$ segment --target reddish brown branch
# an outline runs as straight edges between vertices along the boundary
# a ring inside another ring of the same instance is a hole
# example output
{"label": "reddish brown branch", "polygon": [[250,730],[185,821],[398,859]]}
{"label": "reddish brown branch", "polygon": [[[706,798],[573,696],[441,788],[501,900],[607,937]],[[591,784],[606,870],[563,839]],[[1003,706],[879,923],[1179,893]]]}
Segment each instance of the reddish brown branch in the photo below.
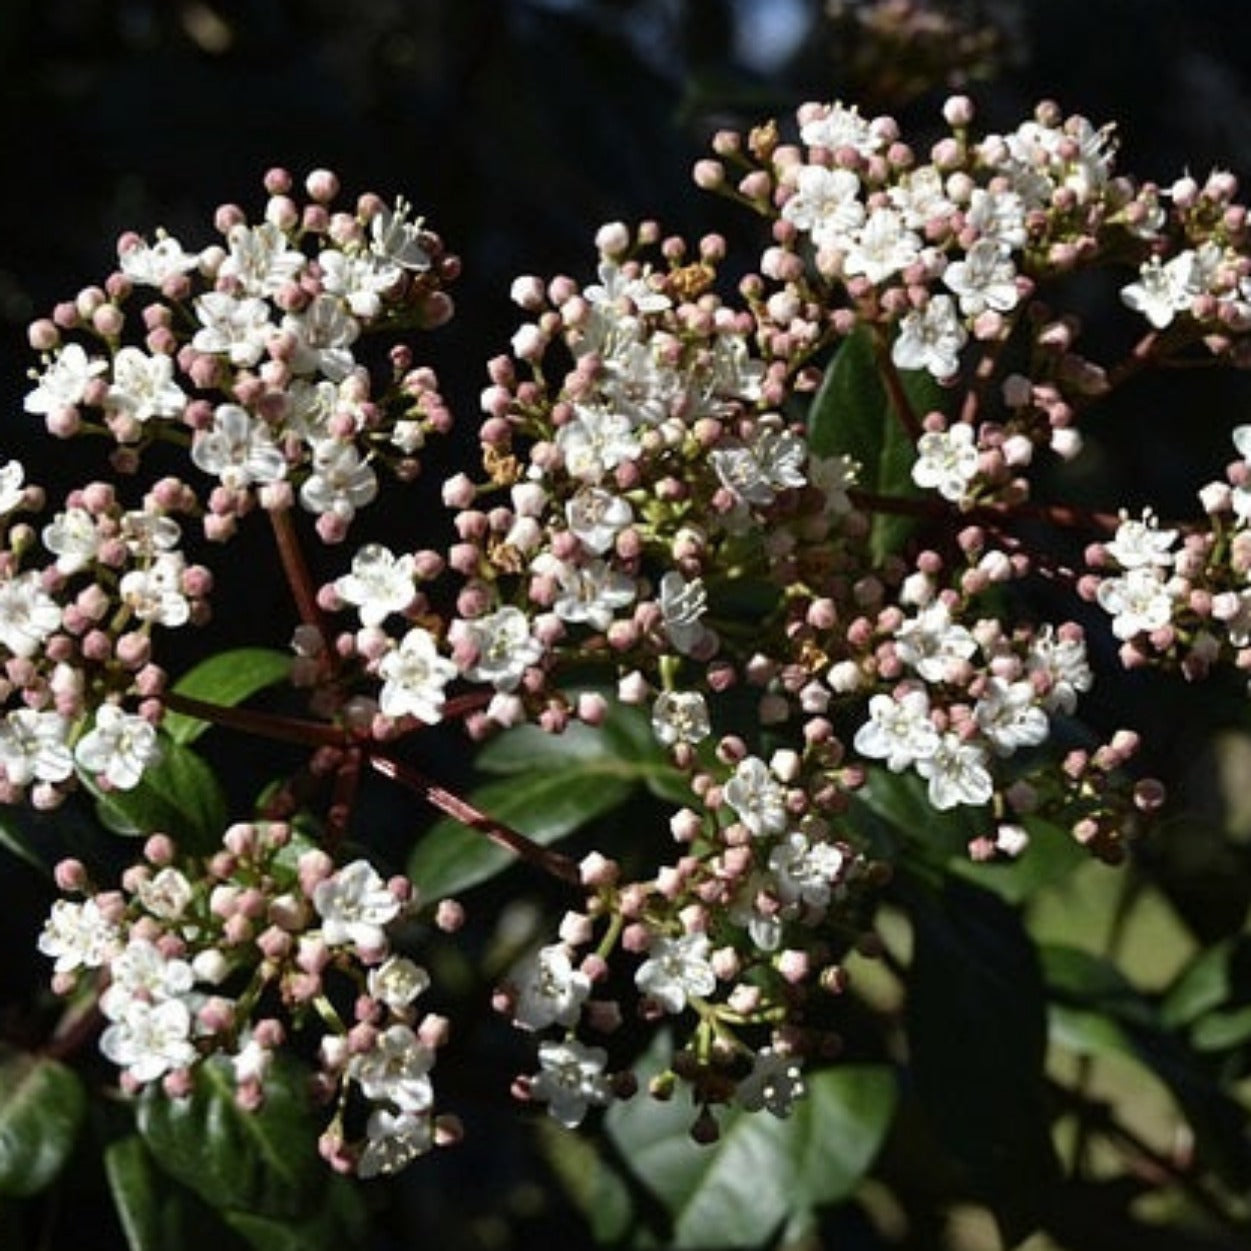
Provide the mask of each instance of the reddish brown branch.
{"label": "reddish brown branch", "polygon": [[309,721],[248,709],[223,706],[168,690],[161,699],[168,710],[218,726],[259,737],[311,747],[344,746],[349,740],[343,729],[327,723]]}
{"label": "reddish brown branch", "polygon": [[377,772],[409,788],[437,809],[550,875],[574,885],[580,885],[581,879],[577,864],[570,858],[543,847],[518,831],[492,818],[461,797],[432,782],[414,768],[384,756],[370,755],[369,764]]}
{"label": "reddish brown branch", "polygon": [[326,634],[323,617],[316,598],[316,588],[301,549],[289,509],[270,509],[269,515],[285,575],[293,595],[301,622],[315,628],[324,638]]}

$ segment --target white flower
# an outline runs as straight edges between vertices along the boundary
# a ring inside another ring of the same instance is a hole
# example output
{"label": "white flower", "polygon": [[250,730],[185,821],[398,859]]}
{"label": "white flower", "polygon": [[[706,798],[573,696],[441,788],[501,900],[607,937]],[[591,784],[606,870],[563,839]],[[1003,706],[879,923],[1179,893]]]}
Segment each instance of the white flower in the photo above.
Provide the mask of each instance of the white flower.
{"label": "white flower", "polygon": [[54,969],[56,973],[69,973],[81,968],[97,968],[108,962],[120,947],[120,932],[115,924],[104,917],[94,899],[89,898],[81,903],[60,899],[52,904],[50,914],[37,941],[39,951],[55,960]]}
{"label": "white flower", "polygon": [[159,760],[161,751],[156,728],[143,717],[126,713],[115,704],[105,703],[97,709],[93,729],[79,740],[74,751],[75,760],[80,769],[98,775],[111,787],[121,790],[131,789],[139,783],[145,770]]}
{"label": "white flower", "polygon": [[340,868],[333,876],[318,883],[314,889],[312,902],[322,921],[322,937],[329,947],[353,945],[362,950],[372,952],[384,949],[386,944],[385,926],[399,915],[401,904],[371,865],[362,859]]}
{"label": "white flower", "polygon": [[367,627],[379,627],[390,614],[403,612],[414,599],[415,558],[407,554],[398,558],[385,546],[372,543],[364,546],[354,556],[350,572],[336,580],[334,588],[342,600],[358,607],[362,624]]}
{"label": "white flower", "polygon": [[122,578],[118,589],[122,600],[133,612],[138,620],[153,622],[169,628],[177,628],[190,620],[190,603],[180,587],[185,562],[179,553],[163,553],[148,568],[132,570]]}
{"label": "white flower", "polygon": [[1146,510],[1140,521],[1123,516],[1113,541],[1105,545],[1105,551],[1126,569],[1145,565],[1167,567],[1173,564],[1174,556],[1169,550],[1178,536],[1178,530],[1158,528],[1158,520],[1150,510]]}
{"label": "white flower", "polygon": [[139,1083],[153,1082],[168,1072],[190,1067],[198,1056],[190,1038],[192,1019],[188,1005],[180,999],[168,999],[155,1004],[138,998],[128,1000],[120,1016],[107,1027],[101,1036],[99,1046],[106,1058],[126,1070],[131,1079]]}
{"label": "white flower", "polygon": [[920,255],[921,241],[917,235],[905,228],[901,213],[889,208],[878,208],[871,212],[865,222],[851,237],[843,265],[844,273],[850,276],[863,275],[872,283],[878,284],[914,263]]}
{"label": "white flower", "polygon": [[960,421],[945,431],[928,431],[919,438],[917,445],[917,459],[910,474],[918,486],[935,489],[946,499],[957,502],[965,498],[969,485],[976,476],[979,468],[979,456],[972,427]]}
{"label": "white flower", "polygon": [[960,313],[973,318],[988,309],[1000,312],[1009,312],[1018,304],[1020,295],[1015,282],[1016,270],[1006,248],[995,240],[982,238],[973,243],[963,260],[949,264],[942,276],[943,283],[958,297]]}
{"label": "white flower", "polygon": [[23,485],[25,474],[24,466],[18,460],[9,460],[0,467],[0,517],[6,516],[25,503],[25,489]]}
{"label": "white flower", "polygon": [[9,711],[0,725],[0,768],[11,785],[24,786],[33,780],[56,783],[66,780],[73,771],[73,756],[67,742],[69,727],[68,720],[54,711],[20,708]]}
{"label": "white flower", "polygon": [[651,722],[654,734],[659,742],[667,747],[680,742],[694,744],[704,740],[712,730],[705,697],[698,692],[663,691],[657,698],[653,706]]}
{"label": "white flower", "polygon": [[101,1011],[112,1020],[123,1019],[132,1000],[141,999],[154,1004],[181,997],[191,990],[195,978],[190,964],[180,959],[166,957],[150,940],[132,939],[121,953],[109,963],[110,981],[100,1000]]}
{"label": "white flower", "polygon": [[380,260],[414,272],[429,269],[431,257],[421,242],[422,220],[408,221],[411,206],[403,198],[397,198],[393,209],[381,208],[370,222],[370,252]]}
{"label": "white flower", "polygon": [[1020,747],[1038,745],[1046,740],[1049,730],[1049,721],[1046,713],[1038,704],[1032,683],[1026,680],[1010,682],[993,676],[988,683],[986,692],[974,706],[974,721],[1000,755],[1009,755]]}
{"label": "white flower", "polygon": [[670,571],[663,576],[659,588],[659,603],[665,630],[674,649],[688,656],[705,646],[711,633],[701,620],[706,610],[707,600],[703,582],[699,578],[688,581],[678,572]]}
{"label": "white flower", "polygon": [[325,291],[344,300],[353,315],[366,320],[376,318],[382,310],[382,296],[397,284],[403,273],[398,265],[371,254],[350,255],[331,249],[326,249],[320,253],[317,259],[322,272],[322,284]]}
{"label": "white flower", "polygon": [[834,151],[843,147],[852,148],[861,155],[868,156],[880,149],[884,142],[881,123],[876,119],[866,119],[861,116],[857,106],[848,107],[837,102],[812,111],[801,123],[801,139],[809,146],[826,148]]}
{"label": "white flower", "polygon": [[30,658],[61,625],[61,611],[58,605],[42,588],[39,573],[32,570],[0,583],[0,644],[14,656]]}
{"label": "white flower", "polygon": [[181,537],[181,530],[177,522],[166,516],[132,509],[123,515],[120,536],[132,556],[141,559],[151,559],[160,553],[174,550]]}
{"label": "white flower", "polygon": [[928,783],[928,798],[933,807],[941,811],[950,809],[959,804],[979,806],[989,802],[994,792],[993,780],[986,766],[986,753],[979,745],[962,741],[956,733],[949,732],[942,735],[934,754],[916,762],[916,770]]}
{"label": "white flower", "polygon": [[173,418],[182,413],[187,403],[187,396],[173,380],[174,362],[171,357],[161,354],[149,356],[137,348],[128,346],[119,350],[113,362],[112,381],[107,393],[107,402],[111,408],[123,411],[141,424],[153,417]]}
{"label": "white flower", "polygon": [[939,734],[931,719],[928,698],[923,690],[912,689],[905,692],[897,698],[887,694],[877,694],[869,702],[869,719],[858,730],[853,741],[856,751],[867,757],[885,760],[889,770],[898,773],[917,761],[933,755],[939,744]]}
{"label": "white flower", "polygon": [[363,1094],[372,1101],[388,1101],[404,1113],[419,1114],[427,1112],[433,1103],[433,1088],[428,1074],[434,1063],[434,1052],[420,1041],[409,1026],[397,1022],[378,1034],[372,1049],[353,1056],[348,1069],[350,1075],[359,1084]]}
{"label": "white flower", "polygon": [[798,229],[809,233],[817,247],[847,247],[851,234],[864,220],[865,208],[859,199],[860,181],[854,173],[845,169],[831,169],[818,165],[806,165],[797,170],[795,190],[782,207],[782,217]]}
{"label": "white flower", "polygon": [[371,503],[377,494],[378,484],[376,475],[367,463],[363,463],[354,444],[326,438],[313,445],[312,473],[299,490],[301,503],[309,512],[321,514],[332,513],[349,522],[357,510]]}
{"label": "white flower", "polygon": [[55,414],[62,409],[73,407],[82,402],[88,386],[94,378],[107,370],[108,362],[100,358],[90,359],[80,344],[71,343],[64,346],[47,365],[34,390],[25,396],[24,405],[25,412],[41,415]]}
{"label": "white flower", "polygon": [[993,241],[1011,249],[1023,248],[1028,236],[1026,226],[1024,205],[1020,195],[1013,191],[974,188],[966,216],[966,225],[974,230],[984,239]]}
{"label": "white flower", "polygon": [[269,304],[255,296],[237,298],[224,292],[211,291],[199,296],[194,303],[195,312],[202,326],[193,337],[191,346],[196,351],[208,354],[225,354],[235,366],[249,367],[256,365],[265,351],[268,340],[273,331],[269,318]]}
{"label": "white flower", "polygon": [[161,288],[168,279],[189,272],[197,267],[199,260],[197,255],[185,252],[175,237],[160,233],[157,242],[151,245],[141,239],[135,240],[119,252],[119,269],[135,284]]}
{"label": "white flower", "polygon": [[1073,637],[1057,638],[1050,624],[1043,626],[1031,642],[1027,659],[1027,670],[1030,675],[1038,673],[1045,675],[1047,689],[1041,697],[1042,706],[1047,712],[1058,711],[1070,715],[1075,711],[1078,693],[1088,691],[1093,683],[1093,674],[1087,660],[1086,648],[1082,639]]}
{"label": "white flower", "polygon": [[764,1047],[754,1056],[752,1072],[737,1084],[734,1100],[747,1111],[767,1110],[774,1116],[785,1118],[791,1113],[795,1101],[806,1095],[802,1067],[795,1057]]}
{"label": "white flower", "polygon": [[427,724],[435,724],[441,719],[445,700],[444,687],[457,676],[456,664],[439,654],[433,637],[425,628],[415,627],[407,632],[397,648],[387,653],[380,662],[378,671],[384,682],[379,695],[379,707],[384,716],[395,718],[411,716]]}
{"label": "white flower", "polygon": [[808,465],[809,484],[823,492],[825,511],[835,516],[845,515],[853,509],[848,491],[855,485],[860,466],[848,456],[821,457],[810,455]]}
{"label": "white flower", "polygon": [[44,528],[41,535],[44,546],[56,556],[55,564],[59,573],[68,576],[84,568],[94,560],[100,545],[100,537],[95,518],[85,508],[71,507],[56,515],[51,523]]}
{"label": "white flower", "polygon": [[615,616],[616,610],[633,602],[637,593],[634,580],[601,560],[595,560],[586,565],[575,565],[556,559],[545,552],[532,565],[535,572],[553,577],[557,585],[557,593],[551,608],[561,620],[571,623],[586,623],[598,630],[607,630]]}
{"label": "white flower", "polygon": [[229,252],[219,267],[219,276],[235,280],[244,294],[251,296],[270,296],[298,279],[307,262],[303,253],[290,247],[288,238],[275,223],[269,221],[250,227],[241,223],[231,228],[228,238]]}
{"label": "white flower", "polygon": [[924,229],[928,223],[937,222],[949,217],[955,210],[955,206],[948,197],[941,172],[932,165],[918,167],[902,175],[897,183],[886,190],[892,205],[901,212],[905,225],[914,230]]}
{"label": "white flower", "polygon": [[588,550],[596,554],[603,554],[613,546],[618,533],[634,521],[632,507],[626,499],[600,487],[590,486],[580,489],[565,505],[566,520],[570,530]]}
{"label": "white flower", "polygon": [[845,863],[844,853],[834,843],[811,841],[803,832],[791,831],[770,852],[768,866],[774,876],[777,895],[783,904],[801,903],[818,908],[825,908],[830,901],[832,890]]}
{"label": "white flower", "polygon": [[724,801],[733,809],[744,826],[755,836],[775,835],[785,830],[787,823],[784,787],[773,775],[764,761],[754,756],[747,756],[737,764],[733,775],[726,783],[723,789]]}
{"label": "white flower", "polygon": [[350,348],[360,334],[360,324],[344,307],[339,300],[329,295],[318,295],[302,311],[285,315],[281,329],[294,337],[296,345],[291,361],[292,372],[301,375],[319,373],[331,381],[342,381],[352,370],[356,361]]}
{"label": "white flower", "polygon": [[955,306],[949,295],[934,295],[924,309],[910,311],[900,322],[899,333],[892,346],[892,362],[900,369],[925,369],[940,382],[955,375],[959,368],[959,353],[967,340],[967,332],[958,319]]}
{"label": "white flower", "polygon": [[516,689],[526,668],[542,659],[544,652],[542,644],[531,635],[529,622],[522,610],[509,606],[481,618],[456,622],[452,625],[458,640],[464,638],[473,648],[477,657],[465,671],[465,677],[472,681],[490,682],[499,691],[510,692]]}
{"label": "white flower", "polygon": [[371,997],[384,1003],[392,1011],[398,1013],[405,1011],[430,986],[430,977],[426,970],[405,957],[392,955],[382,965],[370,968],[367,979],[367,989]]}
{"label": "white flower", "polygon": [[1162,265],[1158,256],[1153,256],[1139,267],[1139,281],[1128,285],[1120,292],[1123,303],[1133,311],[1141,313],[1156,330],[1167,329],[1178,313],[1189,311],[1196,293],[1191,284],[1193,254],[1184,252]]}
{"label": "white flower", "polygon": [[392,1174],[407,1166],[411,1161],[430,1150],[434,1143],[433,1127],[429,1115],[377,1108],[370,1114],[366,1127],[366,1144],[356,1165],[356,1175],[363,1179]]}
{"label": "white flower", "polygon": [[1170,624],[1173,612],[1173,597],[1155,566],[1144,565],[1129,569],[1123,576],[1101,581],[1095,594],[1100,606],[1113,617],[1112,630],[1117,639],[1128,640],[1134,638],[1137,634],[1156,630]]}
{"label": "white flower", "polygon": [[724,447],[712,451],[708,458],[722,484],[744,503],[765,506],[773,502],[779,490],[801,488],[806,484],[805,468],[808,450],[806,441],[792,431],[764,430],[752,447]]}
{"label": "white flower", "polygon": [[936,600],[919,611],[916,617],[903,621],[895,633],[895,651],[899,659],[910,666],[927,682],[947,682],[954,664],[968,659],[975,653],[977,645],[971,633],[963,626],[952,621],[949,608],[942,600]]}
{"label": "white flower", "polygon": [[612,1096],[611,1085],[604,1071],[608,1056],[602,1048],[588,1047],[572,1039],[564,1042],[544,1041],[539,1048],[540,1072],[530,1080],[530,1095],[535,1101],[548,1103],[550,1115],[567,1128],[573,1128],[582,1122],[589,1105],[602,1106],[610,1102]]}
{"label": "white flower", "polygon": [[235,404],[221,404],[215,409],[212,428],[195,432],[191,450],[191,459],[196,466],[206,473],[217,475],[228,490],[240,490],[254,483],[270,483],[284,478],[287,468],[284,456],[273,440],[266,423]]}
{"label": "white flower", "polygon": [[670,1014],[681,1013],[691,997],[705,997],[715,992],[717,980],[715,973],[707,958],[711,944],[707,934],[693,933],[674,938],[659,936],[653,941],[648,958],[636,971],[635,982],[640,991],[651,998]]}
{"label": "white flower", "polygon": [[604,475],[621,463],[638,459],[643,447],[634,433],[630,419],[625,415],[586,405],[576,405],[574,419],[559,428],[555,441],[563,456],[566,470],[571,477],[593,484],[600,482]]}
{"label": "white flower", "polygon": [[562,944],[553,944],[542,948],[519,967],[508,979],[515,989],[516,1002],[513,1011],[513,1024],[524,1030],[538,1031],[556,1023],[570,1030],[577,1024],[583,1005],[591,991],[590,977],[572,965],[569,950]]}
{"label": "white flower", "polygon": [[141,881],[136,892],[138,899],[151,914],[167,920],[176,920],[184,915],[194,896],[190,882],[182,872],[170,866],[165,866],[149,879]]}

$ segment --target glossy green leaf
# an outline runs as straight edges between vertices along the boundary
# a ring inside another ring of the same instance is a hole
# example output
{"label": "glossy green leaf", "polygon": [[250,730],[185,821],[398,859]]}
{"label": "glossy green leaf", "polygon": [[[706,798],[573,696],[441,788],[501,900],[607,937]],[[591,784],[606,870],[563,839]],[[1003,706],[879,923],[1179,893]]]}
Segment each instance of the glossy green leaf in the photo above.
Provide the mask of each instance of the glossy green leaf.
{"label": "glossy green leaf", "polygon": [[884,845],[874,847],[875,853],[887,855],[902,854],[917,862],[939,868],[958,858],[967,859],[968,842],[985,827],[976,810],[960,808],[938,812],[928,800],[924,782],[914,773],[893,774],[885,768],[870,764],[866,783],[853,797],[853,811],[867,812],[886,828],[875,831],[872,821],[862,832]]}
{"label": "glossy green leaf", "polygon": [[1157,1023],[1156,1011],[1150,1001],[1138,991],[1111,961],[1082,949],[1058,944],[1043,944],[1039,951],[1045,981],[1051,995],[1071,1005],[1092,1008],[1107,1016],[1141,1027],[1154,1028]]}
{"label": "glossy green leaf", "polygon": [[161,734],[162,757],[159,762],[145,771],[137,786],[128,790],[103,791],[88,775],[79,775],[96,800],[97,811],[102,823],[113,832],[124,837],[144,837],[157,831],[168,834],[187,850],[205,852],[217,846],[227,820],[227,804],[223,790],[212,769],[197,753]]}
{"label": "glossy green leaf", "polygon": [[293,1217],[306,1210],[327,1182],[315,1147],[318,1127],[304,1093],[305,1070],[293,1063],[275,1065],[266,1081],[266,1100],[257,1112],[245,1112],[235,1103],[233,1074],[227,1061],[213,1057],[196,1067],[194,1089],[186,1098],[170,1099],[157,1088],[148,1088],[138,1102],[138,1129],[160,1167],[215,1208],[249,1211],[265,1215]]}
{"label": "glossy green leaf", "polygon": [[1057,1174],[1046,1103],[1043,1067],[1048,1032],[1043,981],[1036,952],[1015,910],[990,893],[953,878],[938,895],[913,887],[909,901],[914,930],[914,957],[908,980],[907,1022],[912,1074],[918,1095],[941,1145],[965,1170],[971,1191],[994,1213],[1005,1242],[1015,1244],[1034,1227],[1045,1209],[1048,1187]]}
{"label": "glossy green leaf", "polygon": [[0,847],[5,848],[16,857],[45,875],[49,874],[48,866],[40,857],[32,845],[28,836],[16,820],[12,820],[12,812],[0,808]]}
{"label": "glossy green leaf", "polygon": [[[286,680],[290,674],[291,656],[287,653],[271,649],[250,647],[232,650],[214,655],[188,671],[171,688],[179,694],[227,707],[235,706],[259,691]],[[174,742],[187,746],[211,727],[211,723],[178,712],[169,712],[163,722],[163,727]]]}
{"label": "glossy green leaf", "polygon": [[797,1102],[790,1118],[782,1120],[766,1112],[719,1111],[720,1139],[713,1147],[696,1145],[689,1133],[696,1112],[681,1096],[662,1104],[643,1096],[612,1107],[605,1122],[623,1160],[666,1210],[670,1225],[663,1239],[665,1245],[694,1248],[759,1246],[795,1215],[838,1202],[851,1195],[871,1166],[894,1115],[898,1092],[893,1072],[883,1065],[856,1064],[837,1067],[808,1076],[808,1096]]}
{"label": "glossy green leaf", "polygon": [[[630,768],[600,757],[570,769],[548,771],[538,770],[486,784],[473,792],[472,801],[482,812],[542,845],[549,845],[624,803],[638,780]],[[450,817],[437,823],[421,837],[408,863],[407,871],[425,899],[437,899],[460,893],[496,875],[517,862],[516,855]]]}
{"label": "glossy green leaf", "polygon": [[[814,452],[824,456],[845,454],[860,464],[858,483],[863,489],[878,494],[907,497],[919,494],[910,476],[916,453],[913,440],[892,404],[882,380],[882,368],[888,368],[888,352],[880,356],[871,327],[859,327],[838,349],[812,405],[809,418],[809,440]],[[930,410],[943,408],[944,392],[926,371],[902,371],[897,376],[917,421]],[[882,513],[874,518],[869,551],[878,559],[898,551],[914,524],[910,517]]]}
{"label": "glossy green leaf", "polygon": [[83,1122],[86,1101],[82,1083],[75,1072],[55,1059],[6,1049],[0,1052],[0,1195],[30,1196],[44,1189],[59,1175],[76,1143]]}

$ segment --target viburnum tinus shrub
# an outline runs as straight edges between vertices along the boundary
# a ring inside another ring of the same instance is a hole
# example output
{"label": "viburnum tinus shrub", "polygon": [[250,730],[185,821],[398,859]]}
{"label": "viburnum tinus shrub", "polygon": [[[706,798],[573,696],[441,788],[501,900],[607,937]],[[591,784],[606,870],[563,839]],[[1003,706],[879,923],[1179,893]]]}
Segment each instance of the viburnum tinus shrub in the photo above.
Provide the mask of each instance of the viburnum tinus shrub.
{"label": "viburnum tinus shrub", "polygon": [[[600,1125],[616,1151],[583,1157],[548,1139],[557,1172],[593,1171],[599,1191],[569,1183],[603,1242],[633,1238],[659,1202],[678,1244],[756,1243],[849,1197],[914,1103],[959,1169],[952,1191],[989,1203],[1010,1238],[1034,1227],[1062,1174],[1050,1124],[1090,1094],[1044,1073],[1047,1001],[1082,989],[1029,935],[1021,905],[1088,854],[1118,864],[1165,801],[1162,784],[1134,769],[1135,730],[1083,719],[1083,703],[1121,668],[1164,670],[1189,682],[1251,664],[1251,426],[1234,429],[1235,460],[1200,489],[1191,519],[1165,522],[1152,509],[1091,511],[1045,493],[1082,454],[1084,423],[1121,384],[1155,367],[1244,363],[1251,302],[1245,211],[1228,174],[1156,187],[1115,171],[1113,133],[1046,103],[1011,133],[976,135],[968,99],[945,105],[946,134],[921,155],[893,123],[838,104],[805,104],[792,122],[718,134],[694,181],[762,219],[760,255],[731,257],[721,235],[679,240],[654,223],[604,225],[579,276],[520,276],[510,290],[522,317],[508,351],[489,358],[476,425],[480,454],[440,483],[451,528],[392,504],[383,537],[357,542],[361,513],[412,488],[427,450],[452,424],[434,367],[459,263],[404,200],[345,199],[333,174],[269,172],[260,220],[223,205],[214,242],[124,235],[115,271],[33,324],[28,418],[101,449],[98,476],[50,499],[13,460],[1,469],[2,798],[16,812],[95,814],[88,847],[54,866],[59,897],[37,941],[65,1010],[31,1049],[5,1052],[11,1091],[0,1109],[0,1191],[31,1196],[71,1168],[80,1136],[97,1133],[123,1227],[140,1248],[159,1193],[205,1200],[252,1246],[295,1228],[309,1247],[360,1234],[360,1194],[321,1170],[375,1180],[462,1136],[461,1116],[438,1084],[462,1005],[431,976],[448,944],[480,956],[472,892],[483,883],[552,881],[558,909],[491,978],[490,1003],[529,1040],[529,1070],[490,1078],[563,1126]],[[226,545],[268,530],[299,622],[281,648],[268,638],[169,670],[167,655],[194,655],[219,582],[246,575]],[[1114,363],[1085,355],[1078,316],[1056,303],[1075,274],[1111,274],[1133,346]],[[385,866],[361,794],[383,783],[445,819],[415,835],[405,874]],[[272,784],[241,808],[202,740],[209,730],[277,751]],[[428,772],[429,744],[453,734],[492,780],[463,795]],[[717,1200],[739,1151],[785,1182],[764,1198]],[[850,969],[877,960],[902,997],[874,1003]],[[39,863],[42,822],[14,817],[8,838]],[[121,837],[141,852],[120,875],[101,876]],[[106,1100],[111,1116],[87,1130],[86,1098]],[[902,917],[910,945],[883,937]],[[575,856],[549,845],[578,832]]]}

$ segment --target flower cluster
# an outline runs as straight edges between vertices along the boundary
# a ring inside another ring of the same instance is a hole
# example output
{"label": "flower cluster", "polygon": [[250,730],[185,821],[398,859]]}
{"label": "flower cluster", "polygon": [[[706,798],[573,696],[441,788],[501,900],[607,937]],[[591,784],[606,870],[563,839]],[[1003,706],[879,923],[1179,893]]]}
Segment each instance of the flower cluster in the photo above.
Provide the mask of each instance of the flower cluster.
{"label": "flower cluster", "polygon": [[[407,879],[385,880],[363,859],[336,868],[328,856],[281,823],[237,824],[226,831],[220,851],[204,861],[182,856],[164,834],[147,839],[143,861],[126,871],[119,890],[95,889],[81,863],[67,860],[56,868],[59,884],[82,900],[58,899],[39,939],[39,949],[54,961],[54,987],[64,995],[94,990],[106,1024],[98,1044],[103,1055],[120,1068],[122,1085],[133,1091],[158,1082],[171,1098],[191,1091],[198,1066],[210,1062],[229,1068],[237,1103],[247,1111],[260,1106],[275,1057],[291,1036],[320,1030],[319,1067],[312,1081],[320,1101],[334,1109],[321,1148],[333,1166],[367,1176],[394,1171],[455,1133],[455,1124],[435,1117],[430,1071],[447,1032],[447,1021],[431,1013],[418,1020],[417,1000],[430,984],[425,970],[392,949],[389,931],[416,903]],[[348,1141],[344,1124],[363,1125],[359,1140]]]}
{"label": "flower cluster", "polygon": [[[804,1065],[833,1052],[844,959],[866,928],[888,869],[862,818],[884,792],[909,794],[935,813],[958,814],[974,858],[1021,854],[1035,818],[1064,825],[1097,856],[1117,860],[1161,788],[1129,772],[1137,735],[1074,728],[1095,670],[1085,642],[1101,607],[1128,665],[1162,660],[1197,678],[1221,658],[1251,664],[1249,428],[1234,432],[1241,461],[1200,494],[1206,520],[1184,525],[1067,510],[1035,499],[1034,466],[1079,455],[1084,410],[1131,374],[1178,359],[1241,360],[1251,298],[1245,218],[1227,175],[1164,190],[1115,173],[1112,132],[1045,104],[1011,133],[973,137],[971,103],[956,97],[943,110],[950,131],[921,159],[892,122],[835,103],[802,106],[789,143],[776,124],[718,135],[694,177],[762,216],[770,241],[746,266],[717,234],[686,242],[650,222],[601,228],[591,279],[518,277],[510,291],[523,320],[481,394],[480,464],[442,482],[453,539],[364,544],[318,587],[298,557],[297,518],[332,543],[384,484],[412,478],[424,440],[450,422],[431,372],[395,346],[376,380],[363,346],[372,333],[441,323],[456,263],[403,204],[362,197],[353,213],[332,211],[336,180],[316,172],[298,206],[288,174],[271,171],[263,222],[219,210],[224,244],[191,253],[170,237],[122,239],[118,272],[31,329],[45,360],[25,405],[56,433],[107,432],[117,469],[136,470],[157,442],[183,448],[206,491],[165,476],[132,508],[101,483],[74,493],[41,533],[9,518],[42,502],[15,465],[0,469],[0,638],[10,710],[0,731],[4,797],[52,801],[76,773],[100,788],[133,786],[158,753],[161,713],[180,704],[150,652],[154,631],[203,619],[209,575],[180,554],[180,516],[201,518],[209,539],[226,539],[257,507],[270,517],[300,616],[290,677],[307,700],[307,720],[196,705],[193,715],[314,747],[313,774],[338,772],[322,849],[293,854],[287,826],[233,826],[224,851],[193,869],[157,840],[122,892],[58,905],[42,942],[65,989],[81,969],[108,969],[103,1047],[131,1085],[179,1086],[208,1051],[231,1053],[248,1099],[283,1031],[269,1004],[303,1027],[316,1014],[333,1025],[320,1048],[319,1089],[337,1103],[324,1154],[367,1175],[398,1167],[438,1138],[428,1073],[444,1026],[414,1009],[426,976],[388,945],[408,894],[359,860],[335,866],[360,771],[369,766],[543,865],[583,893],[559,931],[499,985],[496,1006],[537,1039],[539,1068],[515,1089],[570,1126],[634,1085],[617,1028],[627,1017],[675,1025],[676,1054],[653,1093],[691,1088],[697,1134],[711,1138],[721,1104],[786,1115],[804,1090]],[[395,743],[454,718],[474,740],[528,722],[554,733],[609,716],[612,693],[639,710],[686,791],[671,819],[672,863],[646,865],[628,881],[625,855],[555,860],[408,768]],[[1116,268],[1126,316],[1152,327],[1121,364],[1105,367],[1078,352],[1079,320],[1042,305],[1037,293],[1093,266]],[[1028,526],[1084,527],[1094,541],[1076,571],[1033,551]],[[1036,594],[1041,581],[1071,593],[1071,614]],[[330,983],[354,984],[347,1026]],[[127,341],[138,291],[143,347]],[[367,1104],[363,1140],[343,1127]],[[279,791],[294,814],[302,791]]]}

